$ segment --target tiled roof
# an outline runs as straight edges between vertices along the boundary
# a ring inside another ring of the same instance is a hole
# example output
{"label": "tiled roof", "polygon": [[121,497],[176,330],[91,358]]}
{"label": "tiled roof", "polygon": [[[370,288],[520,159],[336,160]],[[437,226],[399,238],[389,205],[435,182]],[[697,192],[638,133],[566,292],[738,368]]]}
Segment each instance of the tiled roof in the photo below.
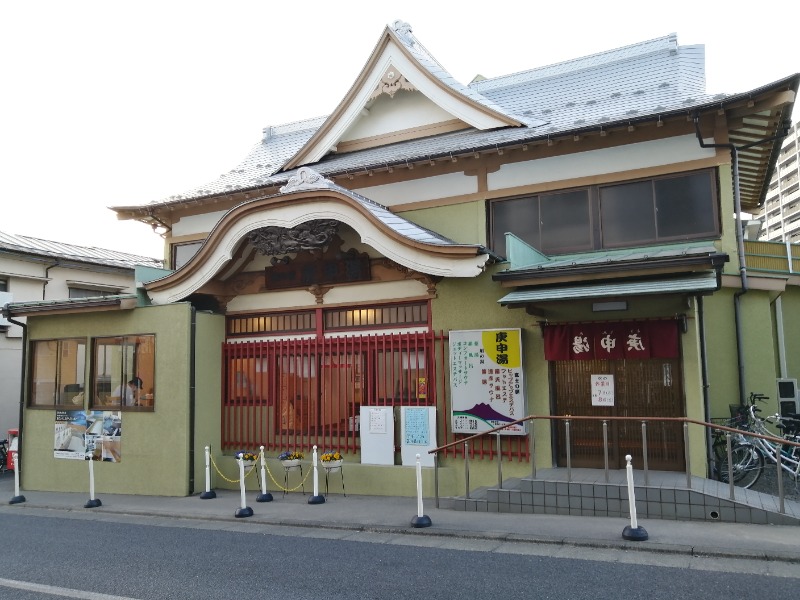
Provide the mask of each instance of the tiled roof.
{"label": "tiled roof", "polygon": [[0,252],[13,253],[60,259],[67,261],[86,263],[132,269],[137,265],[143,265],[155,267],[163,267],[162,260],[94,247],[87,247],[0,232]]}
{"label": "tiled roof", "polygon": [[482,94],[474,86],[467,86],[456,80],[427,50],[412,33],[409,25],[401,21],[395,21],[391,26],[400,41],[415,58],[421,66],[442,83],[457,93],[466,97],[496,112],[510,116],[519,121],[527,122],[531,125],[541,124],[537,121],[512,114],[505,107]]}
{"label": "tiled roof", "polygon": [[540,270],[557,270],[572,267],[655,261],[661,259],[680,258],[690,256],[699,256],[715,254],[717,251],[713,244],[701,241],[660,245],[643,248],[632,248],[586,252],[550,257],[547,260],[530,265],[513,266],[513,270],[535,269]]}
{"label": "tiled roof", "polygon": [[647,280],[606,282],[577,285],[551,286],[544,288],[524,289],[513,291],[497,301],[502,305],[525,304],[533,302],[541,302],[585,299],[640,295],[657,295],[681,293],[712,292],[719,288],[715,273],[711,271],[691,274],[675,277],[664,277]]}
{"label": "tiled roof", "polygon": [[[702,46],[679,46],[674,34],[597,54],[523,72],[473,82],[468,87],[459,83],[412,37],[407,39],[397,33],[422,66],[450,88],[489,108],[524,121],[528,125],[489,131],[471,129],[342,154],[330,154],[314,165],[314,169],[324,175],[358,172],[404,162],[467,152],[595,128],[605,124],[622,123],[685,111],[721,100],[726,94],[711,95],[705,94],[704,51]],[[281,166],[305,144],[326,119],[322,117],[283,126],[264,129],[267,133],[240,165],[207,184],[150,204],[170,204],[203,197],[285,183],[296,171],[280,172]]]}
{"label": "tiled roof", "polygon": [[330,189],[347,196],[355,201],[371,214],[373,218],[379,221],[399,235],[413,242],[441,246],[466,246],[479,249],[485,253],[484,247],[473,244],[461,244],[433,231],[416,224],[392,212],[384,206],[370,199],[339,185],[328,179],[322,177],[314,170],[308,167],[301,167],[298,171],[298,175],[291,180],[288,184],[280,189],[281,193],[290,193],[294,191],[312,189]]}

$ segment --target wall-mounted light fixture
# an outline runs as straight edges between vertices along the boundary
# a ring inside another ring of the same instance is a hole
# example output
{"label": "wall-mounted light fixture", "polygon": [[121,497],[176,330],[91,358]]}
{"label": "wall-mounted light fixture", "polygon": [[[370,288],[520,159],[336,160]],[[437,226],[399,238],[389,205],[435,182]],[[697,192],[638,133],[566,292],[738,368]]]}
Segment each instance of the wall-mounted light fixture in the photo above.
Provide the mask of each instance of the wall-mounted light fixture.
{"label": "wall-mounted light fixture", "polygon": [[628,310],[628,305],[627,301],[611,301],[607,302],[596,302],[592,304],[592,311],[595,312],[624,311]]}

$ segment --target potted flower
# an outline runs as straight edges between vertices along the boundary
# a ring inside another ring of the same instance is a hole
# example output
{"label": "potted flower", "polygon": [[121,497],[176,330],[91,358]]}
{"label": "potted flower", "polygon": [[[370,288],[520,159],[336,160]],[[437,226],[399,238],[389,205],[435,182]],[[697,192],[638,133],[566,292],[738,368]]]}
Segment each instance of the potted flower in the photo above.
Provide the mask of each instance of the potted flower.
{"label": "potted flower", "polygon": [[295,450],[293,451],[285,451],[281,453],[278,457],[278,459],[282,464],[285,468],[289,468],[296,467],[300,464],[300,460],[304,459],[304,454],[301,452]]}
{"label": "potted flower", "polygon": [[253,466],[257,460],[259,455],[251,452],[244,451],[240,451],[234,454],[236,459],[241,459],[246,467]]}
{"label": "potted flower", "polygon": [[329,470],[340,468],[342,464],[343,460],[343,456],[337,451],[328,451],[321,454],[320,459],[323,467]]}

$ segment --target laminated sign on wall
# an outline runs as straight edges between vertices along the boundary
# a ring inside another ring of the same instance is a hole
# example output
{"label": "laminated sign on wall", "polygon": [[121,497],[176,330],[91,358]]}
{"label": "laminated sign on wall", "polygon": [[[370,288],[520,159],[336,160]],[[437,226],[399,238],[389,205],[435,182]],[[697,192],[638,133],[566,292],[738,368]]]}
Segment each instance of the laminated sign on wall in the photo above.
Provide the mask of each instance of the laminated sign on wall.
{"label": "laminated sign on wall", "polygon": [[[454,433],[479,433],[515,421],[525,416],[526,406],[524,393],[521,340],[521,329],[493,329],[485,330],[451,331],[449,335],[450,367],[452,398],[452,428]],[[517,424],[500,431],[501,434],[524,435],[526,430],[523,425]]]}

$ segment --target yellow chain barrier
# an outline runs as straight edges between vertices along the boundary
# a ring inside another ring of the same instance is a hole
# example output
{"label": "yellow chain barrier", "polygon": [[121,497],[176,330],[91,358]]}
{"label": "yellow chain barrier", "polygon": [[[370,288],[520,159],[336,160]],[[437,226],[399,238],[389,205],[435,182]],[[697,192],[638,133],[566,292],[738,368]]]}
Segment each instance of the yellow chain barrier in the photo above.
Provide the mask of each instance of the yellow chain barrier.
{"label": "yellow chain barrier", "polygon": [[[313,470],[313,466],[309,469],[307,471],[300,484],[293,488],[285,488],[275,479],[269,468],[269,465],[264,461],[265,466],[271,480],[279,489],[285,492],[293,492],[303,487],[306,481]],[[240,483],[241,479],[231,479],[225,476],[220,470],[213,458],[213,454],[209,453],[210,461],[218,475],[228,483]],[[264,452],[260,452],[254,463],[245,474],[244,479],[255,473]]]}
{"label": "yellow chain barrier", "polygon": [[266,469],[268,474],[273,483],[281,490],[285,492],[292,492],[303,487],[306,481],[313,470],[313,466],[309,469],[307,471],[304,477],[300,483],[296,487],[292,488],[285,488],[279,483],[275,479],[269,468],[267,464]]}
{"label": "yellow chain barrier", "polygon": [[[210,460],[216,472],[226,481],[230,483],[238,483],[242,480],[238,479],[230,479],[223,474],[215,462],[212,455],[209,453]],[[258,458],[249,468],[245,474],[244,478],[246,478],[256,471],[256,466],[258,463]]]}

